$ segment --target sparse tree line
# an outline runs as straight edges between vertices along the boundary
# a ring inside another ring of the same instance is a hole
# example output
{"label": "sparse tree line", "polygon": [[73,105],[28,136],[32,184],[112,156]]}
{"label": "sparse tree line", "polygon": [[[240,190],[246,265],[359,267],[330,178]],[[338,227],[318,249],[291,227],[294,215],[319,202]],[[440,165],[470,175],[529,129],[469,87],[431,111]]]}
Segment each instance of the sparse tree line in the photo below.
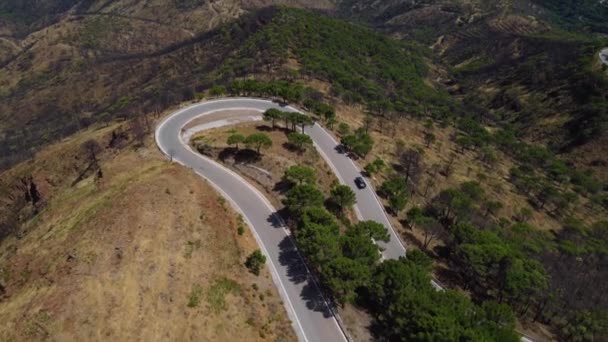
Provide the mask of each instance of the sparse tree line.
{"label": "sparse tree line", "polygon": [[254,133],[247,136],[237,133],[229,135],[226,141],[226,143],[231,146],[234,146],[235,150],[239,150],[241,144],[245,145],[245,146],[254,150],[257,155],[261,155],[261,150],[271,147],[273,143],[271,138],[267,134],[261,133]]}
{"label": "sparse tree line", "polygon": [[282,111],[276,108],[272,108],[265,111],[263,115],[263,119],[268,122],[272,122],[272,128],[276,129],[278,122],[284,122],[284,128],[291,131],[295,133],[298,127],[300,128],[302,135],[304,132],[304,128],[309,125],[313,125],[313,119],[308,115],[296,112],[286,111]]}
{"label": "sparse tree line", "polygon": [[373,148],[374,141],[365,128],[361,127],[356,130],[353,134],[346,134],[341,137],[341,143],[347,150],[351,152],[358,157],[365,158]]}
{"label": "sparse tree line", "polygon": [[[284,123],[284,127],[288,132],[287,137],[289,146],[295,150],[301,152],[306,151],[313,143],[311,138],[304,133],[305,126],[313,124],[313,120],[310,116],[296,112],[288,112],[272,108],[265,111],[263,115],[264,120],[271,123],[272,129],[277,129],[280,122]],[[261,155],[261,150],[271,147],[273,143],[269,135],[261,132],[255,133],[245,136],[239,133],[235,133],[228,136],[226,142],[229,146],[233,146],[237,151],[242,146],[253,149],[257,155]],[[298,127],[302,131],[298,132]]]}
{"label": "sparse tree line", "polygon": [[[469,150],[477,151],[482,161],[491,166],[496,162],[496,156],[491,148],[492,144],[521,163],[511,170],[511,180],[522,193],[530,197],[536,204],[539,209],[547,209],[552,214],[558,216],[568,216],[569,211],[579,203],[579,196],[590,197],[589,205],[599,209],[608,210],[608,200],[607,185],[603,184],[594,177],[592,173],[579,170],[554,156],[552,152],[545,148],[526,144],[520,140],[512,130],[503,129],[491,134],[473,120],[463,119],[457,125],[464,132],[455,139],[456,143],[461,147],[462,151]],[[546,207],[549,203],[551,208]]]}

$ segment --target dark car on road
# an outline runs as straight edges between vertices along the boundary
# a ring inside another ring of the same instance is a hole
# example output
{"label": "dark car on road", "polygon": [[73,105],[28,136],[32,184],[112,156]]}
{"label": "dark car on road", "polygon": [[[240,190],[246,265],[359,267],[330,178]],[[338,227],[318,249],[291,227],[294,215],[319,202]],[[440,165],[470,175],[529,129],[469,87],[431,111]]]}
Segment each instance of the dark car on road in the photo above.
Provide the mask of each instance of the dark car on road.
{"label": "dark car on road", "polygon": [[366,188],[366,184],[363,178],[361,177],[356,177],[354,181],[357,187],[357,188],[362,189]]}

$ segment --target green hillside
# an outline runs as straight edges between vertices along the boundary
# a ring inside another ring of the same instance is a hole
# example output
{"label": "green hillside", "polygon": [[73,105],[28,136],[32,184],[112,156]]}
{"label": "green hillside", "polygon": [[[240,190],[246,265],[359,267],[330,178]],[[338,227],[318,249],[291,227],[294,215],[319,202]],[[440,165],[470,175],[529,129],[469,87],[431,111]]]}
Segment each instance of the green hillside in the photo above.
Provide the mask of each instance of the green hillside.
{"label": "green hillside", "polygon": [[[392,111],[420,114],[426,109],[431,109],[436,116],[444,116],[454,110],[454,106],[446,93],[432,88],[424,81],[428,68],[424,59],[431,52],[422,46],[400,42],[377,33],[370,29],[303,10],[288,8],[272,8],[258,14],[262,21],[267,22],[243,41],[238,43],[240,47],[219,70],[216,75],[219,79],[226,80],[245,75],[280,69],[291,57],[301,64],[301,68],[295,72],[301,76],[307,76],[320,79],[331,83],[333,95],[341,98],[348,103],[360,102],[381,113]],[[249,28],[240,24],[234,24],[227,34],[233,36]]]}

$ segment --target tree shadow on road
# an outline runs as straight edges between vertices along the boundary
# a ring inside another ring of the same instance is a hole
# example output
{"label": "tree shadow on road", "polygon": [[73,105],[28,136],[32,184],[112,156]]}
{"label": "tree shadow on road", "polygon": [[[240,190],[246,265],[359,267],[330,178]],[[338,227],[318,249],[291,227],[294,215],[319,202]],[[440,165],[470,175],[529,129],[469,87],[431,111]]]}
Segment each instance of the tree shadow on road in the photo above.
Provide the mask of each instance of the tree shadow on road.
{"label": "tree shadow on road", "polygon": [[284,208],[269,215],[268,219],[267,217],[267,222],[271,224],[273,228],[279,228],[281,229],[286,228],[284,218],[286,217],[285,214],[286,209]]}
{"label": "tree shadow on road", "polygon": [[290,237],[286,236],[279,244],[280,251],[279,254],[279,261],[281,265],[287,267],[287,274],[290,280],[294,283],[299,284],[308,281],[308,273],[304,263],[297,250],[294,243]]}
{"label": "tree shadow on road", "polygon": [[279,244],[280,251],[279,258],[280,265],[286,266],[287,270],[287,274],[291,282],[298,284],[305,283],[300,294],[301,298],[305,300],[307,308],[314,311],[323,313],[324,317],[331,317],[332,315],[319,289],[313,281],[304,263],[297,250],[293,240],[287,236]]}

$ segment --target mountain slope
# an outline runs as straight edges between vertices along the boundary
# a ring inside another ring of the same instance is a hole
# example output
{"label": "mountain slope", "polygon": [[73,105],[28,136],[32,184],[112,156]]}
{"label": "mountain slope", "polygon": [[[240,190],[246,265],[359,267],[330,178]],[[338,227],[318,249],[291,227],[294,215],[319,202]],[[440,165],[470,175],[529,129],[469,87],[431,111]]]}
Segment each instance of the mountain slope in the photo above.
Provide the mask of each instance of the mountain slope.
{"label": "mountain slope", "polygon": [[[258,247],[249,230],[240,235],[237,228],[243,224],[222,198],[195,174],[169,162],[158,152],[151,138],[146,138],[141,146],[134,129],[122,124],[114,124],[87,130],[40,151],[34,160],[16,166],[0,175],[2,199],[2,227],[9,217],[4,210],[12,198],[14,211],[20,207],[16,221],[9,222],[19,229],[0,241],[0,297],[1,341],[26,340],[30,341],[111,339],[122,340],[162,339],[179,340],[226,340],[231,339],[296,341],[282,302],[266,269],[259,278],[248,273],[244,265],[245,257]],[[23,180],[34,185],[36,195],[23,204]],[[97,146],[96,162],[101,174],[91,167],[87,146]]]}
{"label": "mountain slope", "polygon": [[486,124],[498,127],[512,126],[518,133],[520,139],[546,146],[582,168],[592,170],[604,179],[608,179],[604,166],[607,162],[601,151],[605,148],[607,139],[608,112],[605,105],[608,94],[608,69],[599,63],[597,56],[601,48],[608,45],[608,40],[600,34],[608,17],[608,8],[595,1],[576,2],[568,1],[539,2],[535,1],[504,1],[482,2],[430,0],[418,2],[395,0],[387,2],[347,1],[342,3],[341,12],[344,17],[355,17],[370,23],[380,30],[403,40],[415,40],[432,46],[446,69],[451,70],[446,81],[454,95],[463,99],[468,112],[473,113]]}

